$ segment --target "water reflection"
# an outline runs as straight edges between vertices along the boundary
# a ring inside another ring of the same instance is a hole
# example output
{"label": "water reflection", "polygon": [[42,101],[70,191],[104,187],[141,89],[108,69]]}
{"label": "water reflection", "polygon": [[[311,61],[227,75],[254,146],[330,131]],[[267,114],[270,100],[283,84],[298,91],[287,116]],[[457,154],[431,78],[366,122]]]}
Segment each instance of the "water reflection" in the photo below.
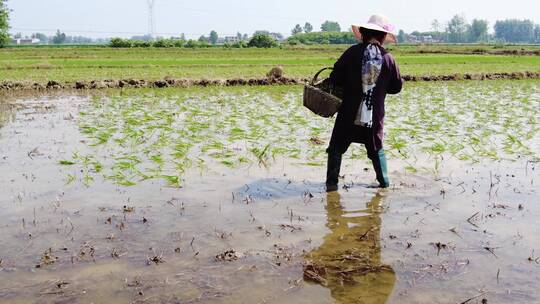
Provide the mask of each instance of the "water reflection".
{"label": "water reflection", "polygon": [[330,289],[332,296],[337,303],[385,303],[392,291],[395,283],[395,274],[390,266],[382,264],[381,259],[380,231],[381,223],[380,215],[382,202],[384,198],[378,193],[365,205],[365,209],[349,211],[343,209],[339,193],[329,193],[327,199],[327,208],[328,217],[327,226],[331,231],[324,239],[323,244],[317,249],[307,254],[308,262],[304,270],[304,276],[306,280],[316,282]]}
{"label": "water reflection", "polygon": [[283,199],[293,197],[298,197],[299,193],[304,193],[306,196],[309,193],[317,193],[323,185],[320,183],[312,183],[308,181],[298,182],[282,178],[263,178],[242,186],[239,188],[233,191],[234,195],[238,197],[251,197],[257,199]]}

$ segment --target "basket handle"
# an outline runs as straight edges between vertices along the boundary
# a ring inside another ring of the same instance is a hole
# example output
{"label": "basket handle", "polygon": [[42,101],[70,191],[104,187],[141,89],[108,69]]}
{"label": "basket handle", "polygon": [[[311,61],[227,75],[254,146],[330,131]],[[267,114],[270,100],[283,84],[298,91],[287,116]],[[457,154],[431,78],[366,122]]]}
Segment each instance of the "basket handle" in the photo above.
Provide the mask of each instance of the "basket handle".
{"label": "basket handle", "polygon": [[314,77],[311,83],[311,84],[315,84],[316,80],[317,82],[318,77],[323,71],[328,70],[333,70],[333,68],[331,67],[327,67],[325,68],[324,68],[317,72]]}

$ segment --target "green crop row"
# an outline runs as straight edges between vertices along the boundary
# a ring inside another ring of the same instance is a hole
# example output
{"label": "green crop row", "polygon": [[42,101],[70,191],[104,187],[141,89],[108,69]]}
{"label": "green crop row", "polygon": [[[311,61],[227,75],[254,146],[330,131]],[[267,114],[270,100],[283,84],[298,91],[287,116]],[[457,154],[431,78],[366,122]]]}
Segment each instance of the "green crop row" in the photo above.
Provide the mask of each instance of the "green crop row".
{"label": "green crop row", "polygon": [[[206,49],[159,49],[153,48],[141,49],[83,48],[14,48],[0,50],[0,81],[32,81],[45,82],[49,80],[64,81],[95,80],[129,78],[143,78],[149,80],[163,79],[167,77],[201,79],[247,77],[262,77],[274,66],[283,65],[286,77],[309,77],[322,67],[331,66],[343,51],[344,47],[329,46],[325,48],[241,49],[210,48]],[[403,73],[410,75],[441,75],[470,73],[540,72],[540,56],[488,55],[446,54],[411,54],[409,46],[403,46],[393,51]]]}
{"label": "green crop row", "polygon": [[[274,87],[191,88],[181,89],[111,91],[109,97],[97,97],[81,112],[78,122],[90,152],[86,154],[74,151],[72,158],[61,161],[60,165],[76,167],[73,176],[80,176],[83,182],[90,183],[98,174],[120,185],[128,186],[150,179],[161,179],[175,186],[181,185],[183,175],[189,168],[203,171],[221,166],[239,168],[251,165],[272,166],[279,158],[285,158],[301,166],[325,166],[325,147],[330,135],[333,121],[316,116],[302,106],[301,88],[297,86],[278,86]],[[465,162],[476,162],[486,159],[494,160],[527,158],[535,159],[540,156],[535,148],[539,139],[540,86],[534,81],[505,81],[471,82],[432,84],[421,83],[410,86],[400,95],[390,97],[387,102],[386,136],[385,147],[390,158],[399,158],[408,164],[407,170],[437,172],[443,162],[451,158]],[[355,144],[347,155],[349,159],[366,159],[364,149]]]}

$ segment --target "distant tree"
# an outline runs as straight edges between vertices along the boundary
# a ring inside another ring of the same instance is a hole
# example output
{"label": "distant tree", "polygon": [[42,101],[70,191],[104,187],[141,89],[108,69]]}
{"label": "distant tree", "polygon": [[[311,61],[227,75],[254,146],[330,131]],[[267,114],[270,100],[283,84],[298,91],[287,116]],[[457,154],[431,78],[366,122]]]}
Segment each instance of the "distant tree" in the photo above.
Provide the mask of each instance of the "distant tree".
{"label": "distant tree", "polygon": [[180,40],[185,41],[186,41],[186,37],[184,33],[183,32],[180,36]]}
{"label": "distant tree", "polygon": [[52,40],[53,43],[56,44],[61,44],[65,43],[66,39],[66,34],[61,32],[59,31],[61,30],[57,30],[56,34],[55,35]]}
{"label": "distant tree", "polygon": [[174,47],[176,47],[180,48],[185,46],[186,42],[184,39],[178,39],[180,40],[175,40],[173,41]]}
{"label": "distant tree", "polygon": [[130,48],[134,46],[134,40],[125,39],[119,38],[112,38],[110,41],[109,46],[115,48]]}
{"label": "distant tree", "polygon": [[501,20],[496,22],[494,27],[495,33],[495,37],[501,40],[508,42],[516,43],[521,42],[534,42],[535,38],[535,25],[532,21],[528,20],[506,19],[508,20]]}
{"label": "distant tree", "polygon": [[466,42],[467,38],[467,34],[468,28],[467,23],[464,17],[459,15],[455,15],[449,22],[446,30],[448,37],[449,42],[454,43],[462,43]]}
{"label": "distant tree", "polygon": [[436,19],[434,19],[431,24],[431,27],[432,31],[437,32],[439,32],[440,28],[440,22]]}
{"label": "distant tree", "polygon": [[303,32],[303,28],[299,25],[301,24],[296,24],[296,26],[292,29],[291,34],[294,35],[298,34]]}
{"label": "distant tree", "polygon": [[398,43],[404,43],[406,40],[406,34],[403,30],[399,30],[399,32],[397,36]]}
{"label": "distant tree", "polygon": [[173,40],[169,39],[158,39],[152,43],[152,47],[153,46],[157,48],[171,48],[175,46],[175,44]]}
{"label": "distant tree", "polygon": [[474,19],[471,24],[469,30],[469,42],[480,42],[487,41],[488,37],[488,22],[489,21],[485,20]]}
{"label": "distant tree", "polygon": [[308,45],[317,44],[347,44],[349,45],[357,43],[355,36],[352,32],[313,32],[309,33],[303,33],[292,36],[287,39],[288,43],[293,45],[302,44]]}
{"label": "distant tree", "polygon": [[197,46],[199,48],[207,48],[211,46],[209,42],[207,41],[203,41],[205,40],[201,41],[200,41]]}
{"label": "distant tree", "polygon": [[540,25],[536,25],[535,28],[535,35],[534,35],[535,37],[534,42],[536,43],[540,43]]}
{"label": "distant tree", "polygon": [[[148,48],[154,46],[155,42],[152,40],[125,40],[127,41],[132,45],[129,47],[144,48]],[[112,44],[112,41],[111,42]]]}
{"label": "distant tree", "polygon": [[243,40],[242,39],[242,34],[239,32],[238,31],[236,36],[239,41]]}
{"label": "distant tree", "polygon": [[198,47],[199,43],[197,41],[193,40],[189,39],[191,40],[188,40],[184,46],[184,47],[189,48],[194,48]]}
{"label": "distant tree", "polygon": [[9,9],[8,9],[6,4],[7,0],[0,0],[0,48],[5,46],[6,45],[10,42],[9,32]]}
{"label": "distant tree", "polygon": [[213,31],[210,32],[209,37],[209,42],[214,45],[217,44],[219,37],[217,32],[213,30]]}
{"label": "distant tree", "polygon": [[249,38],[248,34],[243,34],[242,39],[244,41],[250,40],[249,39]]}
{"label": "distant tree", "polygon": [[257,34],[252,37],[248,44],[248,47],[267,48],[277,47],[278,45],[277,41],[270,36],[271,35],[263,34]]}
{"label": "distant tree", "polygon": [[314,29],[312,25],[308,22],[306,22],[303,28],[303,29],[305,33],[309,33],[313,32],[313,28]]}
{"label": "distant tree", "polygon": [[246,41],[242,40],[238,42],[231,45],[232,48],[244,48],[248,47],[248,45]]}
{"label": "distant tree", "polygon": [[207,43],[209,42],[209,39],[205,36],[203,35],[199,37],[198,42],[202,42]]}
{"label": "distant tree", "polygon": [[48,42],[48,38],[45,34],[41,33],[33,33],[31,37],[32,38],[38,39],[40,42],[40,44],[47,44]]}
{"label": "distant tree", "polygon": [[340,32],[341,30],[341,28],[338,22],[329,21],[325,21],[321,26],[321,31],[326,32]]}
{"label": "distant tree", "polygon": [[431,35],[433,39],[439,42],[443,42],[448,41],[447,35],[448,36],[446,32],[437,31],[433,31],[431,32],[427,32],[426,35]]}
{"label": "distant tree", "polygon": [[280,40],[284,39],[283,35],[280,33],[271,32],[266,30],[259,30],[254,32],[253,37],[255,36],[262,35],[266,35],[271,37],[271,38]]}

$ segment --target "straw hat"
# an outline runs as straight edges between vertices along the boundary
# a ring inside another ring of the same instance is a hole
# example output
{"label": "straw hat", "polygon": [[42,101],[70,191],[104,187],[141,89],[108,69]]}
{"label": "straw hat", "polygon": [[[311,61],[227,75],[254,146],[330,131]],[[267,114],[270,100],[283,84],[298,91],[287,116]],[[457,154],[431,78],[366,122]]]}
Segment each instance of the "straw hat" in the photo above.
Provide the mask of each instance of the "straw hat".
{"label": "straw hat", "polygon": [[357,39],[360,41],[362,40],[362,36],[360,30],[362,28],[379,31],[384,32],[388,34],[385,42],[397,42],[396,35],[394,32],[395,26],[391,24],[389,20],[386,16],[380,15],[372,15],[367,23],[355,24],[352,25],[352,29]]}

